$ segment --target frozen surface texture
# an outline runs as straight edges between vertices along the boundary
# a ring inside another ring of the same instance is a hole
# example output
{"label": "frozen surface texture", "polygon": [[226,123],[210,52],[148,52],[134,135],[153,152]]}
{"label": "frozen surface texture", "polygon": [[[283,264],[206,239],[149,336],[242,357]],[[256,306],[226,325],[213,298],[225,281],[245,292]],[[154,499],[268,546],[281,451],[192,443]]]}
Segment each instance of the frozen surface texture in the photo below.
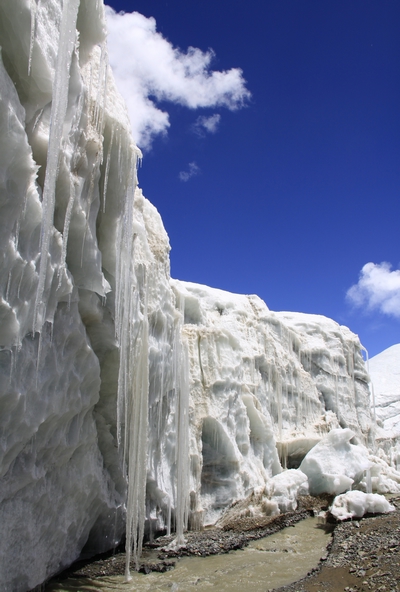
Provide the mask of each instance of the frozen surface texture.
{"label": "frozen surface texture", "polygon": [[256,487],[262,486],[285,468],[297,468],[311,448],[333,428],[351,428],[360,444],[370,443],[372,424],[369,407],[368,376],[365,369],[358,337],[346,328],[325,317],[295,313],[273,313],[258,296],[237,295],[195,284],[173,280],[172,285],[184,308],[184,333],[189,349],[190,371],[190,410],[191,498],[192,518],[203,515],[205,522],[213,522],[230,501],[245,497]]}

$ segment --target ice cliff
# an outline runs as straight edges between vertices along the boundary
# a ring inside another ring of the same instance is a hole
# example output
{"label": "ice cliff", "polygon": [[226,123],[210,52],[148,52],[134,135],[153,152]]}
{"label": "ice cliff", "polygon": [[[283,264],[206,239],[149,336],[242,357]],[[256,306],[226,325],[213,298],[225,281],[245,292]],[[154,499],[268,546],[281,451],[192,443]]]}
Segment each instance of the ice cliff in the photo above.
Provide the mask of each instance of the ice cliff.
{"label": "ice cliff", "polygon": [[[186,523],[195,528],[219,516],[227,505],[265,487],[277,511],[295,503],[296,494],[308,486],[309,477],[297,469],[308,452],[332,429],[347,428],[360,446],[373,444],[373,426],[369,406],[368,380],[357,336],[331,320],[311,315],[271,312],[258,297],[234,295],[198,285],[169,280],[169,242],[158,213],[137,188],[136,169],[140,153],[131,140],[129,121],[108,65],[104,14],[102,0],[2,0],[0,7],[0,288],[0,526],[0,574],[3,590],[15,592],[30,590],[79,557],[110,549],[125,533],[136,558],[139,554],[144,529],[176,529],[181,540]],[[280,477],[284,468],[292,469],[288,478]]]}
{"label": "ice cliff", "polygon": [[[125,107],[115,87],[108,64],[103,4],[96,0],[49,0],[45,2],[5,0],[0,4],[0,190],[1,291],[0,311],[1,433],[0,478],[0,572],[3,591],[29,590],[85,553],[104,551],[122,538],[128,509],[128,534],[139,553],[144,520],[146,487],[149,513],[157,506],[166,520],[175,506],[184,486],[185,447],[176,448],[177,435],[187,432],[183,407],[179,405],[184,352],[179,337],[180,316],[169,283],[169,242],[158,214],[136,187],[136,170],[139,153],[131,139]],[[175,518],[183,524],[184,514]]]}
{"label": "ice cliff", "polygon": [[218,518],[227,501],[245,497],[253,487],[262,485],[285,468],[298,468],[305,456],[322,437],[335,428],[348,428],[360,444],[372,444],[373,438],[369,401],[368,378],[362,356],[359,338],[346,328],[325,317],[297,313],[271,312],[259,297],[233,294],[205,286],[173,280],[172,285],[180,300],[184,302],[184,320],[183,333],[189,349],[190,375],[190,402],[191,500],[192,518],[211,522]]}

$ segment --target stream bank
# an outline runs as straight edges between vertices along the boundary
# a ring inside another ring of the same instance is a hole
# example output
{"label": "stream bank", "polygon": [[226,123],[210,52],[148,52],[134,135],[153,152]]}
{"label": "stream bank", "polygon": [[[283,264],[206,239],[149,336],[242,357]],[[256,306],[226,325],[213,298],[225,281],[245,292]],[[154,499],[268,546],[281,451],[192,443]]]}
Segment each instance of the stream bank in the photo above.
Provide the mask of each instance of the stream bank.
{"label": "stream bank", "polygon": [[[126,556],[122,553],[73,567],[46,586],[47,591],[97,590],[144,590],[143,585],[150,585],[150,578],[154,590],[183,590],[195,586],[197,590],[207,589],[211,585],[220,590],[233,574],[234,564],[243,553],[231,553],[235,549],[251,549],[244,565],[254,562],[251,571],[255,576],[254,589],[265,591],[275,589],[281,592],[304,592],[377,590],[398,592],[400,577],[400,497],[391,500],[397,510],[389,515],[374,516],[339,524],[335,527],[333,538],[329,535],[325,537],[326,551],[320,549],[310,565],[291,579],[283,579],[280,584],[273,576],[271,568],[266,569],[262,575],[255,560],[255,550],[264,552],[263,558],[272,557],[274,569],[280,552],[289,556],[292,564],[298,563],[301,555],[303,544],[294,544],[286,539],[281,550],[279,539],[275,540],[274,534],[284,529],[290,534],[305,517],[326,507],[327,500],[307,497],[301,500],[299,510],[273,518],[266,518],[257,524],[251,519],[238,522],[223,530],[213,528],[198,532],[187,533],[187,545],[180,549],[164,549],[173,537],[164,537],[146,545],[141,564],[142,573],[174,570],[168,574],[151,574],[147,577],[136,573],[132,585],[122,583]],[[217,571],[223,575],[222,583],[214,582]],[[179,581],[182,566],[186,572],[186,580]],[[246,589],[253,589],[251,581],[247,580]],[[228,568],[221,557],[227,554]],[[310,536],[306,532],[301,540],[305,541]],[[295,583],[278,588],[295,579]],[[308,571],[308,575],[304,579],[298,580]],[[210,555],[220,555],[214,559]],[[324,530],[329,531],[330,524]]]}
{"label": "stream bank", "polygon": [[316,569],[303,579],[290,585],[279,588],[279,592],[366,592],[370,591],[391,592],[400,592],[400,495],[389,499],[397,510],[389,514],[364,517],[360,520],[356,520],[340,523],[335,527],[332,544],[326,559],[322,560]]}

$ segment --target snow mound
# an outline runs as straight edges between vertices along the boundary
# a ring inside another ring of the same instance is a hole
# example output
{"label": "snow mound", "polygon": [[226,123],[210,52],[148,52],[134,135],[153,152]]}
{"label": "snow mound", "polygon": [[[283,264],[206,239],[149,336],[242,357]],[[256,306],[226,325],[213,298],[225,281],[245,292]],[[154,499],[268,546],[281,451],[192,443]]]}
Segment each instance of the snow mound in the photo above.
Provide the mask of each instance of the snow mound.
{"label": "snow mound", "polygon": [[368,493],[369,494],[359,491],[350,491],[346,493],[339,495],[335,498],[330,511],[335,518],[340,521],[350,519],[354,517],[360,518],[367,513],[388,513],[395,510],[394,506],[389,503],[383,495]]}
{"label": "snow mound", "polygon": [[309,491],[309,487],[307,475],[305,475],[301,470],[290,469],[272,477],[268,483],[266,491],[270,500],[278,505],[279,511],[283,513],[295,510],[297,507],[297,500],[300,495],[308,495]]}

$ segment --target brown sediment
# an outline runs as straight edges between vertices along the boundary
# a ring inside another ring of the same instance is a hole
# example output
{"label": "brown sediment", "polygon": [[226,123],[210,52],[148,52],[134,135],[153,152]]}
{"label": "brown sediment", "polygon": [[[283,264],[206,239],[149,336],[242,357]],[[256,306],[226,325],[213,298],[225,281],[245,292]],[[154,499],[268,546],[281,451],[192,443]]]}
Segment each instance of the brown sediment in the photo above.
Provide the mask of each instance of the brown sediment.
{"label": "brown sediment", "polygon": [[[362,519],[337,524],[334,528],[332,541],[317,567],[310,572],[305,578],[291,585],[279,588],[279,592],[322,592],[343,591],[350,592],[374,590],[385,592],[400,592],[400,497],[391,500],[397,510],[387,515],[369,516]],[[145,573],[166,571],[174,568],[174,559],[183,556],[206,556],[224,553],[245,547],[250,541],[262,538],[294,525],[307,516],[327,507],[329,500],[325,498],[313,498],[306,496],[301,499],[298,510],[275,517],[251,518],[243,518],[221,528],[208,528],[202,531],[186,533],[186,546],[176,549],[167,549],[174,537],[162,537],[145,545],[140,570]],[[70,568],[64,576],[95,579],[98,577],[122,575],[125,569],[125,553],[119,553],[111,557],[98,559],[86,564]]]}
{"label": "brown sediment", "polygon": [[333,535],[333,540],[326,558],[324,557],[317,568],[305,578],[293,584],[279,588],[279,592],[358,592],[365,591],[400,592],[400,496],[390,500],[397,510],[389,514],[364,517],[363,519],[343,522],[336,526]]}

